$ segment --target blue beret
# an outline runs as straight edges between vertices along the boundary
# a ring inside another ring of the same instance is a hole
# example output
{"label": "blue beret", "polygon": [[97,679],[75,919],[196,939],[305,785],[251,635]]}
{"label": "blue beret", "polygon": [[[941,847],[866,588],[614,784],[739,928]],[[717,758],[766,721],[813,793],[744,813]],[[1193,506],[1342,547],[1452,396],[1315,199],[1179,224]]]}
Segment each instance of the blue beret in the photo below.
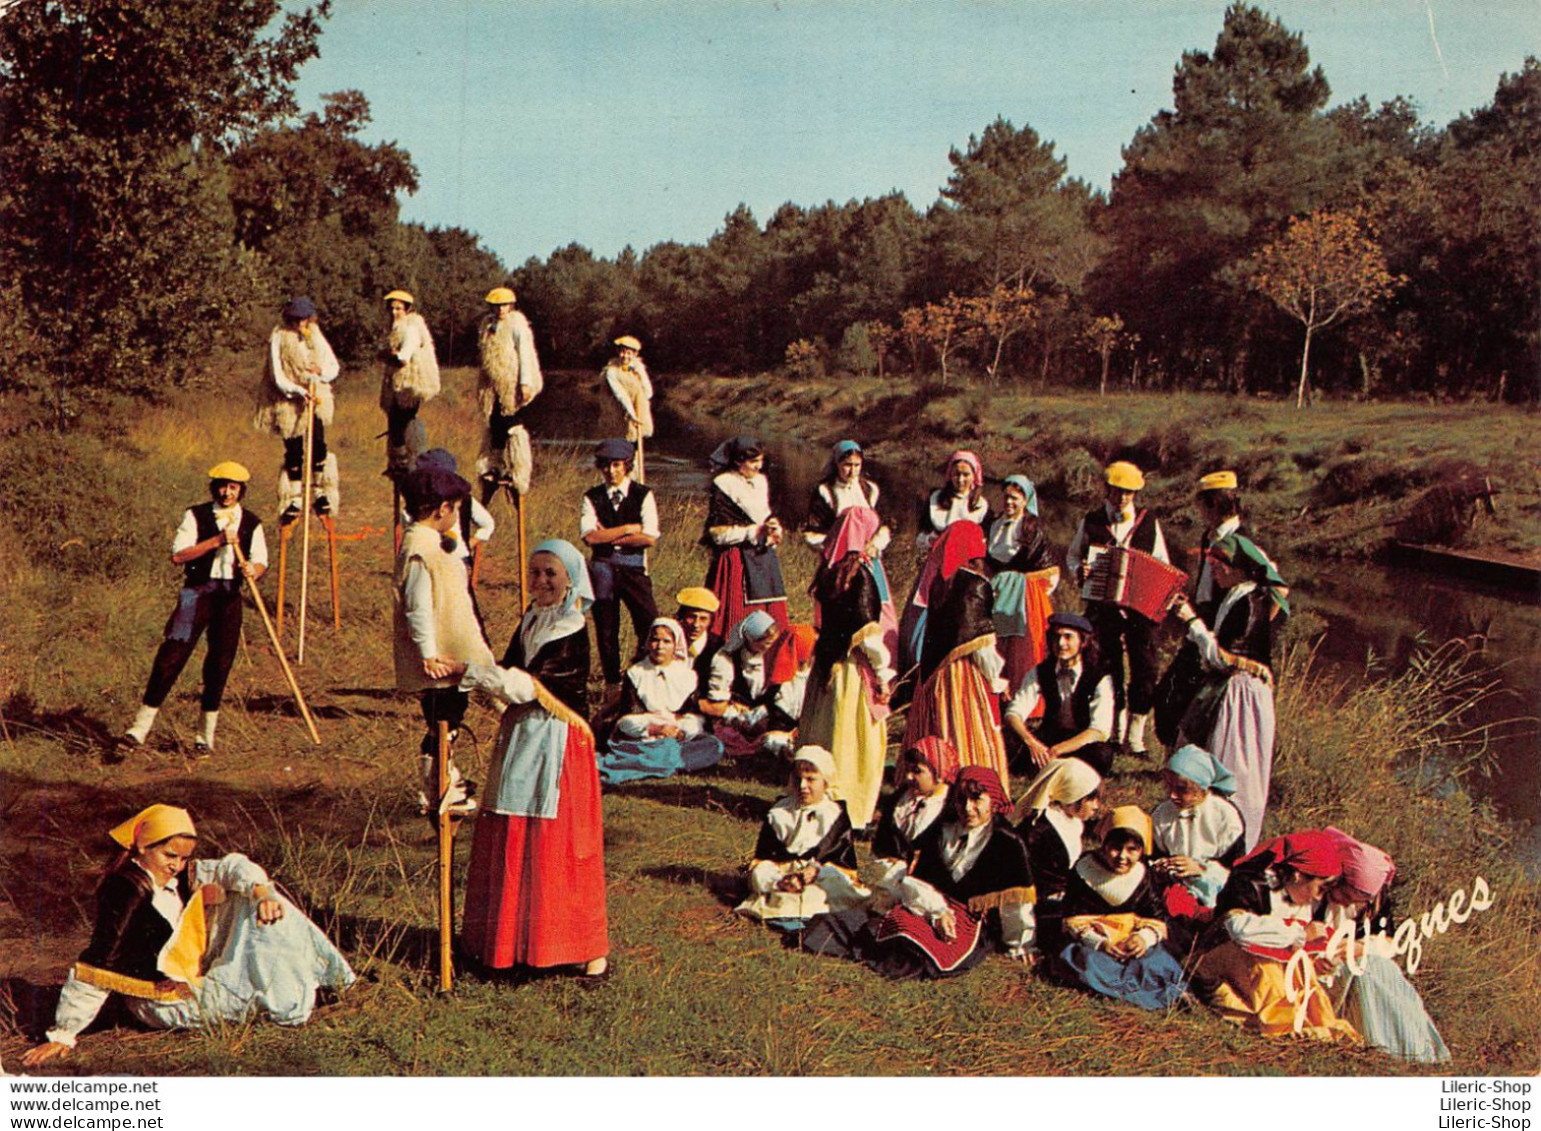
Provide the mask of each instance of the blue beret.
{"label": "blue beret", "polygon": [[1073,613],[1057,612],[1050,616],[1047,623],[1049,628],[1067,628],[1075,630],[1087,637],[1094,635],[1094,629],[1090,621],[1082,615]]}
{"label": "blue beret", "polygon": [[313,302],[307,296],[296,296],[291,298],[282,310],[282,317],[295,321],[316,317],[318,312]]}
{"label": "blue beret", "polygon": [[635,457],[635,445],[625,439],[611,438],[602,441],[595,446],[594,456],[596,463],[608,463],[616,461],[632,461]]}

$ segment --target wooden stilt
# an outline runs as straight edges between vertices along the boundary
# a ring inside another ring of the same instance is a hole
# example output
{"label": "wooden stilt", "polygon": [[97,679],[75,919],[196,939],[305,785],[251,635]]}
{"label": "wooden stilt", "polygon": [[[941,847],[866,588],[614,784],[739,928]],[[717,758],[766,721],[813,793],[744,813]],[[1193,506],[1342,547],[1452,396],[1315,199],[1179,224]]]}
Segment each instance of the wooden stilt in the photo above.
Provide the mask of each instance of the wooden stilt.
{"label": "wooden stilt", "polygon": [[276,635],[281,639],[282,635],[286,603],[285,596],[285,588],[287,573],[287,560],[289,543],[294,529],[294,523],[280,523],[279,571],[276,604]]}
{"label": "wooden stilt", "polygon": [[439,942],[438,959],[439,991],[447,993],[453,990],[453,954],[452,950],[453,928],[453,848],[454,826],[447,804],[450,785],[449,723],[441,720],[438,725],[435,760],[437,788],[437,861]]}
{"label": "wooden stilt", "polygon": [[517,514],[517,536],[519,599],[516,608],[522,611],[528,602],[526,533],[525,512],[522,495],[512,487],[508,487],[508,493]]}
{"label": "wooden stilt", "polygon": [[314,411],[316,392],[316,383],[313,376],[310,381],[307,404],[304,452],[304,471],[302,493],[302,535],[300,587],[296,665],[304,665],[305,638],[307,613],[310,524],[314,478],[313,457],[314,433]]}
{"label": "wooden stilt", "polygon": [[333,625],[334,629],[340,629],[340,593],[335,520],[330,514],[321,519],[328,538],[330,573],[330,587]]}

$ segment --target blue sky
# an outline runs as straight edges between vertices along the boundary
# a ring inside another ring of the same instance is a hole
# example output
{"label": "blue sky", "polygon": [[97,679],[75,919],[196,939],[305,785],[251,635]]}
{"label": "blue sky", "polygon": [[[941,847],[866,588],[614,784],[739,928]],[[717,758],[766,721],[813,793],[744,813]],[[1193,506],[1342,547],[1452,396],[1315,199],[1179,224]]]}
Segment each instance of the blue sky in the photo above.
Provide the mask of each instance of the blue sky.
{"label": "blue sky", "polygon": [[[323,91],[362,89],[375,113],[368,140],[393,140],[410,151],[420,171],[421,190],[403,203],[406,219],[473,230],[512,266],[576,240],[602,256],[667,240],[703,242],[741,200],[763,221],[784,201],[815,204],[901,191],[921,210],[933,202],[949,171],[947,154],[998,116],[1032,127],[1069,160],[1069,173],[1105,188],[1121,163],[1120,149],[1153,114],[1171,104],[1171,73],[1185,49],[1212,50],[1227,5],[1220,0],[342,0],[336,0],[316,59],[300,75],[301,105],[314,110]],[[1332,85],[1334,105],[1363,94],[1375,102],[1405,94],[1434,125],[1490,101],[1500,73],[1518,71],[1527,53],[1541,55],[1541,0],[1282,0],[1261,6],[1303,37]]]}

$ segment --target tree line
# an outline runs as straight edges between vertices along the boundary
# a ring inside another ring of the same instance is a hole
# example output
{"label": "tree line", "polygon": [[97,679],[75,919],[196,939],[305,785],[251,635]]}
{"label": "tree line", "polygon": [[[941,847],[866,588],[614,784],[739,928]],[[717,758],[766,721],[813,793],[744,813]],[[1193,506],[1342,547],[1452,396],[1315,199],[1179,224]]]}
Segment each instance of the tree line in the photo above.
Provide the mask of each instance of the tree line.
{"label": "tree line", "polygon": [[285,294],[310,293],[326,314],[329,338],[345,360],[369,358],[380,332],[379,294],[406,285],[430,314],[442,357],[469,362],[484,291],[509,281],[533,320],[548,365],[593,366],[621,331],[643,336],[651,363],[664,369],[888,372],[902,368],[951,380],[1102,388],[1210,388],[1307,396],[1314,390],[1537,397],[1541,324],[1541,68],[1533,58],[1500,80],[1492,102],[1436,130],[1403,98],[1372,107],[1363,97],[1329,108],[1330,87],[1300,36],[1250,4],[1231,5],[1212,51],[1187,51],[1174,69],[1173,102],[1134,135],[1108,194],[1070,176],[1052,141],[1000,117],[951,153],[948,182],[924,213],[899,193],[841,204],[783,205],[763,223],[741,204],[705,244],[669,242],[603,259],[576,242],[510,271],[472,232],[401,222],[398,199],[416,190],[419,173],[403,148],[361,141],[371,111],[358,91],[326,95],[321,110],[301,115],[292,90],[300,66],[315,55],[330,0],[299,10],[272,0],[15,0],[0,19],[0,286],[11,314],[0,330],[0,390],[35,393],[63,427],[104,391],[149,396],[205,373],[218,350],[258,341]]}

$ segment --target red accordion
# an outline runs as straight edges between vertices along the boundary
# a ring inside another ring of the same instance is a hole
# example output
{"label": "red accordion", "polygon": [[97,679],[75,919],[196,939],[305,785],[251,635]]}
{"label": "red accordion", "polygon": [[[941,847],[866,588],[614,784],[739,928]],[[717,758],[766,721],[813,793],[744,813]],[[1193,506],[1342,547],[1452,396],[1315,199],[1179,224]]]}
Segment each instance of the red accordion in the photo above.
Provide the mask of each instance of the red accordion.
{"label": "red accordion", "polygon": [[1142,551],[1115,546],[1106,548],[1093,547],[1088,557],[1085,580],[1081,593],[1083,600],[1109,603],[1131,610],[1156,623],[1165,617],[1174,595],[1183,591],[1188,579],[1187,574]]}

